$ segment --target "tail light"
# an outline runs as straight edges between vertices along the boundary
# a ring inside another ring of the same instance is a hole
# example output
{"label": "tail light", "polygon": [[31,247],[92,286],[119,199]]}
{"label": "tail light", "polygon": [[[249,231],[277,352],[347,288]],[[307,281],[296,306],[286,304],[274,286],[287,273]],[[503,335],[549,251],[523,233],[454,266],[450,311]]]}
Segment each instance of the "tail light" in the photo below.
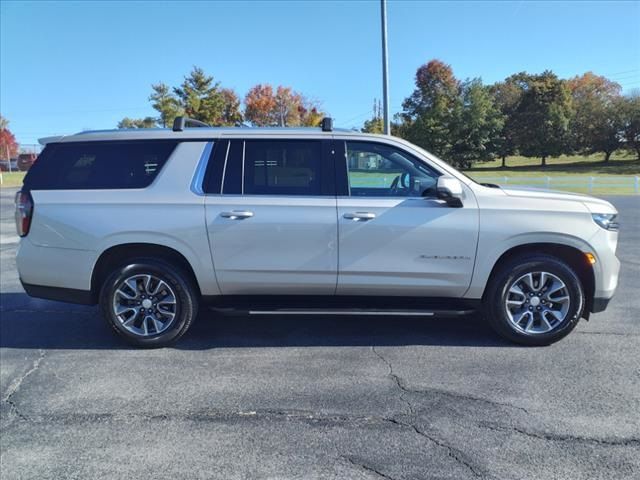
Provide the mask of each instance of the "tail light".
{"label": "tail light", "polygon": [[29,232],[34,206],[32,198],[28,191],[20,191],[16,194],[15,203],[15,217],[17,233],[21,237],[26,236]]}

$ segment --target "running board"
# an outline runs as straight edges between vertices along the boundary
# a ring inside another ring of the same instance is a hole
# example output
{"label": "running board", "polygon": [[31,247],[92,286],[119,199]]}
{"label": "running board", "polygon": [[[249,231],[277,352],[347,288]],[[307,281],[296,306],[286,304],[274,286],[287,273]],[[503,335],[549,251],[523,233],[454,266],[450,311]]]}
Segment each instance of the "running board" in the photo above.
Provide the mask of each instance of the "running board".
{"label": "running board", "polygon": [[323,315],[330,316],[334,315],[357,316],[389,316],[422,317],[454,317],[472,314],[476,310],[383,310],[361,309],[272,309],[247,310],[215,307],[211,307],[211,309],[220,313],[247,313],[251,315],[296,315],[300,316],[317,315]]}
{"label": "running board", "polygon": [[338,296],[334,295],[320,296],[297,296],[293,295],[251,296],[224,295],[210,298],[206,303],[210,308],[221,313],[234,314],[269,315],[313,315],[317,316],[324,315],[391,316],[424,317],[455,317],[474,313],[481,307],[480,301],[455,298],[384,297],[380,296]]}

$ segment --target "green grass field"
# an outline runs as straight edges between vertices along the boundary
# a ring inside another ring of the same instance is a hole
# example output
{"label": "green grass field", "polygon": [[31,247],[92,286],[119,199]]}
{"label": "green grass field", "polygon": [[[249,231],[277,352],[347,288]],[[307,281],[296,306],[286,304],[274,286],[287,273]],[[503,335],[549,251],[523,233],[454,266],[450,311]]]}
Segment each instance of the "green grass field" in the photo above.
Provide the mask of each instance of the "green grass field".
{"label": "green grass field", "polygon": [[26,172],[1,172],[2,176],[2,183],[0,187],[16,187],[21,186]]}
{"label": "green grass field", "polygon": [[603,155],[579,156],[581,155],[563,156],[547,159],[547,167],[541,167],[539,158],[515,156],[507,158],[507,168],[502,168],[500,159],[489,162],[478,163],[464,173],[470,174],[490,175],[525,175],[529,176],[562,175],[572,175],[577,174],[593,176],[604,175],[640,175],[640,161],[637,157],[626,152],[615,152],[609,162],[604,162]]}
{"label": "green grass field", "polygon": [[[580,193],[605,194],[636,194],[635,177],[640,175],[640,162],[637,157],[626,152],[615,152],[609,162],[603,162],[603,155],[581,156],[563,156],[556,158],[548,159],[546,167],[540,167],[540,159],[516,156],[507,158],[507,167],[502,169],[500,160],[478,164],[464,172],[479,182],[491,182],[501,184],[525,184],[529,186],[571,191]],[[589,183],[593,184],[590,189]]]}

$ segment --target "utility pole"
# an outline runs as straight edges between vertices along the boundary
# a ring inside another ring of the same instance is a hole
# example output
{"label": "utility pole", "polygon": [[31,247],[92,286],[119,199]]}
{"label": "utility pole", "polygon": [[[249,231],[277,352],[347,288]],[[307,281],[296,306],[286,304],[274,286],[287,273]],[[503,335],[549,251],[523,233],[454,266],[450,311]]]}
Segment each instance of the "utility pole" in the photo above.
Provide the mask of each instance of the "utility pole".
{"label": "utility pole", "polygon": [[383,121],[384,129],[383,127],[384,134],[390,134],[389,102],[388,79],[388,65],[387,42],[387,32],[386,9],[386,0],[381,0],[381,18],[382,40],[382,59],[383,81]]}

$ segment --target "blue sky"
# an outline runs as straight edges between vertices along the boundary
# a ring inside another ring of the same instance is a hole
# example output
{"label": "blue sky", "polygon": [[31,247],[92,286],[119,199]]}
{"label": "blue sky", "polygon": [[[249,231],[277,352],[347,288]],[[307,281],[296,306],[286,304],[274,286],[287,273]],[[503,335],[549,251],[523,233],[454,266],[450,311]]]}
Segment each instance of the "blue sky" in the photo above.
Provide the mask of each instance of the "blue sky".
{"label": "blue sky", "polygon": [[[286,84],[319,101],[340,127],[360,126],[371,114],[373,99],[381,96],[379,1],[197,2],[96,2],[34,2],[2,0],[0,9],[0,110],[21,143],[35,143],[38,137],[87,129],[113,128],[123,116],[138,117],[155,114],[147,101],[152,81],[176,85],[195,64],[242,96],[254,83]],[[480,77],[488,84],[520,71],[539,72],[549,68],[563,78],[590,71],[606,75],[622,84],[626,92],[640,87],[640,2],[595,1],[499,2],[427,2],[390,0],[388,5],[391,107],[398,112],[403,99],[412,92],[416,67],[436,57],[452,65],[457,78]]]}

